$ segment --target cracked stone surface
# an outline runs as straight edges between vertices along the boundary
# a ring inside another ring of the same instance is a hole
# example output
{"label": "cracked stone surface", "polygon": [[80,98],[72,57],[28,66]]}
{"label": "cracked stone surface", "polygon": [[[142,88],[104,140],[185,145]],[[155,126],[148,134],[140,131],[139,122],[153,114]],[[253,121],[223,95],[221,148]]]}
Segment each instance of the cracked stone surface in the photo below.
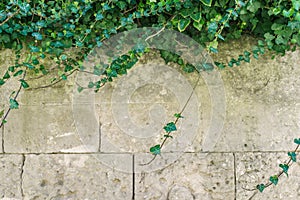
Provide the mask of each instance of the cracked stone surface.
{"label": "cracked stone surface", "polygon": [[99,142],[99,132],[88,132],[89,128],[85,129],[86,131],[79,134],[78,133],[75,126],[71,107],[66,105],[60,105],[52,106],[48,105],[42,106],[27,106],[23,105],[19,110],[13,110],[10,114],[8,120],[13,122],[5,124],[5,128],[4,141],[5,139],[4,147],[6,152],[17,153],[22,153],[26,152],[30,153],[61,152],[83,152],[92,151],[96,152],[98,150]]}
{"label": "cracked stone surface", "polygon": [[0,155],[0,180],[1,178],[0,185],[0,199],[22,199],[21,188],[21,175],[23,159],[22,155]]}
{"label": "cracked stone surface", "polygon": [[283,175],[279,178],[278,184],[275,186],[273,185],[265,189],[262,193],[258,192],[251,191],[247,191],[242,188],[252,188],[261,183],[267,183],[270,176],[274,175],[278,173],[280,169],[278,164],[284,163],[288,158],[287,153],[236,153],[236,161],[237,183],[237,200],[243,200],[250,199],[251,196],[254,195],[252,200],[271,199],[284,199],[289,200],[300,199],[300,186],[299,182],[300,174],[300,167],[299,163],[294,163],[289,169],[289,176]]}
{"label": "cracked stone surface", "polygon": [[[173,199],[184,199],[209,200],[224,199],[224,195],[228,199],[234,199],[234,164],[233,155],[228,153],[215,153],[209,154],[197,153],[187,153],[167,167],[155,171],[149,172],[151,167],[156,167],[157,163],[154,163],[147,166],[138,166],[139,160],[143,159],[144,155],[137,156],[136,161],[136,167],[140,172],[135,175],[136,194],[135,192],[136,199],[158,200]],[[165,160],[158,157],[156,162],[166,162]],[[168,157],[168,152],[162,155]]]}
{"label": "cracked stone surface", "polygon": [[[85,155],[67,154],[69,155],[30,155],[26,156],[26,161],[24,167],[24,177],[23,182],[24,198],[25,200],[36,199],[115,199],[117,200],[132,199],[132,160],[130,155],[100,155],[95,154]],[[104,159],[108,160],[113,156],[117,159],[110,161],[112,161],[110,166],[100,163]],[[121,165],[119,164],[122,163],[123,170],[130,171],[131,169],[131,173],[126,173],[113,169]]]}

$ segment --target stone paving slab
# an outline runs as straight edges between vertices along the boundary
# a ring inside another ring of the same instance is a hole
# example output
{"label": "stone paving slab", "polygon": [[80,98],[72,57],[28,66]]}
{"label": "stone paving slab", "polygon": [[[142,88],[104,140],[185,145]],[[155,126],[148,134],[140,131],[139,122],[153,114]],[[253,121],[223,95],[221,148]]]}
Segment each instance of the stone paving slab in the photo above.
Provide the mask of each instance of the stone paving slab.
{"label": "stone paving slab", "polygon": [[23,156],[21,155],[5,155],[1,154],[0,157],[0,199],[22,199],[21,186],[21,177],[23,161]]}
{"label": "stone paving slab", "polygon": [[[133,185],[132,168],[132,155],[104,155],[88,154],[90,155],[77,154],[57,155],[27,155],[26,158],[24,168],[23,182],[24,200],[39,199],[101,199],[128,200],[132,198]],[[108,160],[111,156],[115,157],[120,162],[112,161],[110,166],[101,163],[101,160]],[[120,167],[120,163],[122,163],[123,170],[131,171],[131,173],[120,172],[115,169]]]}
{"label": "stone paving slab", "polygon": [[[135,156],[135,168],[139,173],[135,173],[135,195],[136,199],[157,200],[166,200],[164,199],[173,200],[177,199],[192,200],[220,200],[225,198],[229,200],[234,199],[235,192],[234,181],[234,159],[233,154],[227,153],[213,153],[209,154],[199,153],[186,153],[173,163],[160,169],[156,169],[157,164],[164,166],[167,161],[158,157],[156,162],[147,166],[140,166],[137,164],[149,160],[149,156],[144,154]],[[162,154],[167,160],[169,155],[171,157],[175,155],[166,153]]]}
{"label": "stone paving slab", "polygon": [[299,163],[295,163],[290,167],[289,172],[289,176],[288,179],[285,175],[281,176],[276,186],[273,185],[265,189],[262,193],[255,191],[247,191],[242,188],[252,188],[261,183],[267,183],[270,176],[278,173],[280,169],[278,164],[285,162],[288,158],[287,153],[236,153],[236,163],[237,193],[236,200],[246,200],[250,199],[254,200],[269,199],[280,199],[291,200],[300,199],[299,181],[300,175],[300,167]]}
{"label": "stone paving slab", "polygon": [[8,122],[5,126],[4,145],[5,152],[16,153],[39,153],[62,152],[94,152],[98,151],[99,145],[99,134],[88,132],[89,128],[84,130],[88,131],[78,134],[75,125],[71,106],[67,105],[58,105],[54,106],[46,105],[44,106],[23,106],[18,110],[13,110],[8,117]]}

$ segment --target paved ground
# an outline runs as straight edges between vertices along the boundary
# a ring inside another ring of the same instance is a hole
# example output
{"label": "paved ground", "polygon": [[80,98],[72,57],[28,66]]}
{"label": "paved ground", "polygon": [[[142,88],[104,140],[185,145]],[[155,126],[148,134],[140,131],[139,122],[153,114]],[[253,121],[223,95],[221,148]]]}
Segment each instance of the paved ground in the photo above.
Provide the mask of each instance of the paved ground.
{"label": "paved ground", "polygon": [[[288,159],[287,152],[296,147],[293,143],[293,138],[299,138],[300,99],[300,60],[299,51],[272,60],[267,57],[236,67],[210,73],[203,73],[192,97],[183,114],[184,118],[177,123],[178,131],[174,132],[174,138],[169,140],[159,156],[150,164],[145,166],[140,165],[149,161],[152,157],[148,152],[150,147],[161,142],[163,135],[162,127],[174,119],[173,114],[181,110],[197,79],[197,74],[186,74],[180,71],[177,66],[167,65],[155,55],[150,54],[125,76],[106,86],[95,96],[89,93],[79,96],[73,92],[75,77],[71,77],[68,82],[55,87],[22,92],[20,96],[20,109],[11,113],[5,126],[1,131],[0,178],[0,199],[103,199],[122,200],[127,199],[168,200],[201,200],[246,200],[277,199],[294,200],[300,198],[300,167],[297,162],[290,169],[288,179],[285,175],[279,180],[278,185],[269,187],[262,193],[248,191],[242,188],[252,188],[259,183],[266,182],[270,176],[279,171],[278,165]],[[239,43],[234,42],[227,46],[223,45],[217,59],[225,60],[236,57],[245,49],[249,49],[252,43],[250,39],[246,38]],[[0,88],[1,105],[6,101],[13,84]],[[1,54],[1,61],[5,66],[11,62],[8,58],[10,53],[6,51]],[[36,80],[31,82],[32,86],[46,80]]]}

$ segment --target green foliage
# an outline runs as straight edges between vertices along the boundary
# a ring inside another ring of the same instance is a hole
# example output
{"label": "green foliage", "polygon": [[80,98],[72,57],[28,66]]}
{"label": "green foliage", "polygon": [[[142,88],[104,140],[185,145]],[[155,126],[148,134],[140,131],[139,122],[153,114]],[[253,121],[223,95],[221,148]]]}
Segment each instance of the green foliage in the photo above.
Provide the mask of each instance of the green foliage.
{"label": "green foliage", "polygon": [[161,148],[159,144],[157,145],[156,145],[150,148],[150,152],[154,155],[159,155],[161,152]]}
{"label": "green foliage", "polygon": [[[281,53],[291,49],[291,45],[300,45],[300,35],[299,31],[300,25],[299,0],[282,1],[221,0],[217,1],[207,0],[195,0],[181,1],[177,0],[151,1],[130,1],[126,0],[105,2],[99,3],[91,0],[63,1],[42,1],[34,0],[29,2],[15,1],[8,1],[0,6],[0,48],[9,48],[18,51],[29,48],[33,54],[24,62],[16,63],[15,68],[30,69],[37,73],[45,74],[45,70],[41,68],[40,59],[44,59],[46,54],[57,60],[58,68],[69,66],[74,70],[79,69],[79,64],[95,46],[102,47],[103,41],[117,33],[137,27],[143,27],[152,26],[178,30],[188,35],[205,46],[210,52],[218,53],[218,45],[220,41],[227,41],[233,38],[240,38],[242,34],[250,34],[260,39],[260,43],[252,52],[251,56],[256,59],[266,48]],[[167,56],[162,53],[162,57],[168,62],[172,61],[182,65],[184,70],[188,72],[193,71],[193,67],[173,56]],[[250,56],[239,59],[231,60],[228,64],[215,62],[221,68],[227,66],[231,67],[235,65],[239,66],[243,61],[250,62]],[[69,48],[76,48],[80,51],[75,55],[67,54]],[[0,85],[5,83],[5,79],[9,79],[8,74],[0,79]],[[116,77],[115,71],[108,70],[108,76]],[[59,77],[66,79],[66,75]]]}
{"label": "green foliage", "polygon": [[295,144],[300,145],[300,138],[296,139],[298,138],[294,139],[294,143],[297,143]]}
{"label": "green foliage", "polygon": [[256,190],[257,188],[260,192],[264,192],[262,191],[264,190],[266,186],[264,184],[260,184],[256,186]]}
{"label": "green foliage", "polygon": [[9,102],[10,104],[10,109],[18,109],[19,107],[19,103],[14,99],[10,98]]}
{"label": "green foliage", "polygon": [[295,162],[297,161],[296,158],[296,153],[294,152],[288,152],[288,155],[294,163]]}
{"label": "green foliage", "polygon": [[[27,1],[5,0],[0,5],[0,49],[12,49],[15,54],[15,61],[12,66],[8,66],[0,80],[0,87],[16,76],[19,81],[20,89],[13,92],[14,97],[10,96],[8,104],[10,109],[15,109],[19,108],[17,97],[21,89],[31,88],[25,77],[28,72],[38,77],[49,74],[52,70],[58,73],[51,78],[53,84],[66,79],[75,72],[85,73],[82,64],[94,47],[101,48],[107,39],[118,33],[140,27],[159,27],[163,29],[176,30],[185,34],[201,44],[211,53],[218,53],[219,43],[239,38],[243,35],[250,35],[257,38],[257,45],[251,50],[243,52],[236,58],[231,58],[228,63],[214,62],[220,68],[239,66],[244,62],[248,62],[252,59],[258,59],[267,50],[284,55],[286,51],[295,50],[300,44],[300,0],[269,1],[261,0],[219,0],[215,1],[209,0],[149,0],[143,1],[129,0],[95,1],[91,0],[59,1],[51,1],[37,0]],[[111,63],[96,63],[92,73],[100,78],[84,86],[78,85],[78,93],[88,88],[98,92],[101,87],[121,75],[125,75],[129,69],[135,65],[142,54],[149,50],[141,43],[122,56],[111,55]],[[213,70],[213,65],[209,63],[204,63],[194,66],[182,59],[181,56],[164,50],[160,50],[161,57],[168,63],[173,62],[179,64],[184,72],[205,71]],[[159,155],[166,139],[173,137],[169,134],[177,130],[176,123],[181,117],[181,112],[174,115],[176,120],[167,124],[164,128],[166,132],[162,144],[151,147],[150,152],[155,155]],[[55,69],[43,65],[43,60],[47,58],[55,62]],[[280,165],[281,171],[287,175],[290,163]],[[276,186],[280,175],[273,175],[269,181]],[[296,162],[296,150],[289,153],[290,161]],[[270,185],[266,184],[260,184],[256,188],[261,192]],[[0,116],[5,118],[9,111],[1,110]],[[300,138],[293,141],[300,147]],[[2,119],[0,129],[6,121]]]}
{"label": "green foliage", "polygon": [[279,167],[281,167],[283,172],[288,176],[288,172],[289,166],[286,164],[280,164]]}
{"label": "green foliage", "polygon": [[279,180],[277,175],[273,175],[275,176],[272,176],[269,178],[270,182],[274,184],[275,185],[277,185],[278,181]]}
{"label": "green foliage", "polygon": [[182,113],[176,113],[175,112],[174,117],[178,118],[182,118],[184,117],[180,114]]}
{"label": "green foliage", "polygon": [[171,122],[167,124],[164,128],[164,130],[168,133],[174,131],[178,130],[177,129],[176,126],[174,122]]}

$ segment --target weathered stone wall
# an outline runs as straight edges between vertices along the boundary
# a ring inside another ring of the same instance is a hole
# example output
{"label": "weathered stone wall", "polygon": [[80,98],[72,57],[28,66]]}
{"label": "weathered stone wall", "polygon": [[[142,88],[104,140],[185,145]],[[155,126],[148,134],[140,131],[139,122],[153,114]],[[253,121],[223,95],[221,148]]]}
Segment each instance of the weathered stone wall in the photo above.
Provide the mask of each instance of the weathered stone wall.
{"label": "weathered stone wall", "polygon": [[[241,66],[212,72],[203,72],[190,102],[183,113],[184,118],[178,122],[178,130],[162,150],[162,154],[149,165],[141,166],[153,157],[148,153],[148,148],[161,142],[163,134],[162,127],[170,121],[174,120],[173,114],[181,110],[198,77],[196,73],[186,74],[173,64],[167,65],[154,53],[149,54],[125,76],[119,78],[103,87],[98,94],[83,93],[87,98],[74,101],[76,88],[76,74],[64,82],[48,88],[22,91],[19,98],[20,109],[11,111],[8,122],[1,131],[0,140],[1,147],[0,163],[0,199],[152,199],[199,199],[204,200],[231,199],[243,200],[250,199],[255,192],[243,189],[252,187],[259,183],[267,181],[269,176],[279,172],[278,164],[288,160],[287,151],[294,149],[293,138],[299,138],[300,98],[300,51],[290,52],[283,57],[278,56],[272,60],[270,55],[263,56],[258,60],[252,59],[250,64],[242,62]],[[299,164],[295,163],[291,168],[289,177],[280,178],[278,185],[267,189],[262,193],[258,193],[251,199],[285,199],[292,200],[300,198],[299,187]],[[219,54],[213,57],[224,62],[236,57],[245,50],[250,50],[254,43],[252,39],[246,37],[241,40],[221,45]],[[13,80],[0,88],[0,106],[7,105],[10,93],[18,87]],[[13,63],[14,58],[9,50],[1,51],[1,62],[0,74],[4,73],[5,67]],[[32,87],[49,83],[50,75],[45,77],[28,81]]]}

